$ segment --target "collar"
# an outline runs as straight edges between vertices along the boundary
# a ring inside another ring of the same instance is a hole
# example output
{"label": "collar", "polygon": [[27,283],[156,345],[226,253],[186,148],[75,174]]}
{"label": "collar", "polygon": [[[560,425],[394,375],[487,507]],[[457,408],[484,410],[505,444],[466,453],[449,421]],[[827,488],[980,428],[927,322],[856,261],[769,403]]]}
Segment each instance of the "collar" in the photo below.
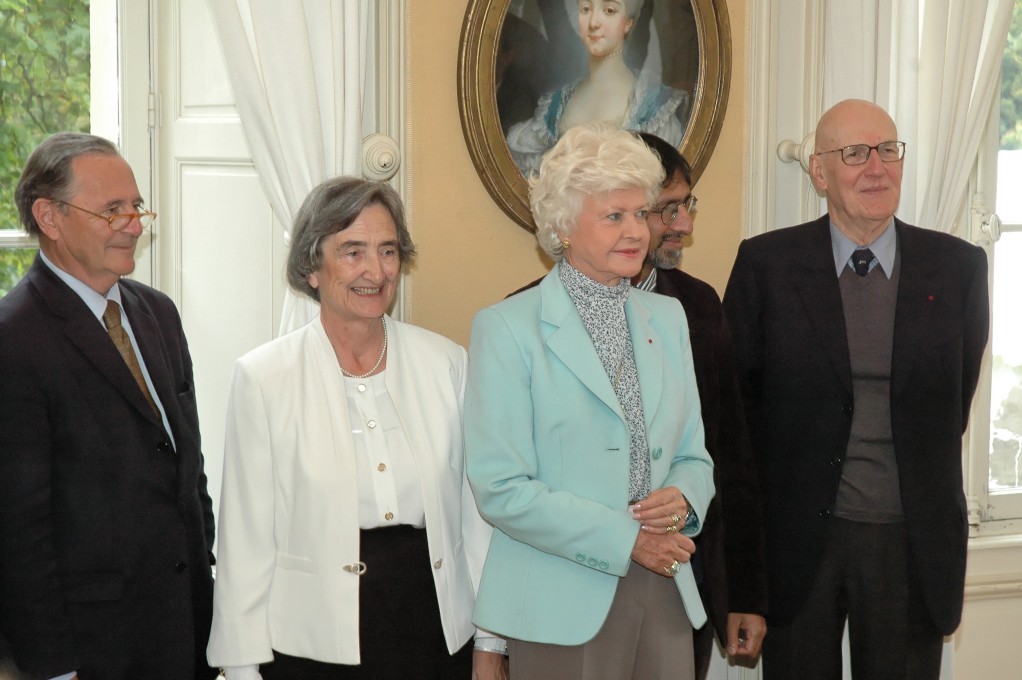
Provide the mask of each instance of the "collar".
{"label": "collar", "polygon": [[893,270],[897,246],[896,228],[893,228],[894,218],[881,235],[871,243],[864,246],[860,246],[849,239],[830,221],[829,226],[836,275],[839,277],[846,266],[853,252],[858,248],[868,247],[877,259],[885,275],[889,280]]}
{"label": "collar", "polygon": [[119,283],[114,284],[104,297],[83,282],[52,263],[40,249],[39,254],[42,261],[57,277],[76,293],[101,323],[107,304],[107,300],[112,300],[120,305],[123,315],[123,306],[119,287]]}
{"label": "collar", "polygon": [[634,287],[641,290],[649,292],[655,292],[655,288],[657,281],[657,268],[653,267],[649,275],[643,280],[636,284]]}

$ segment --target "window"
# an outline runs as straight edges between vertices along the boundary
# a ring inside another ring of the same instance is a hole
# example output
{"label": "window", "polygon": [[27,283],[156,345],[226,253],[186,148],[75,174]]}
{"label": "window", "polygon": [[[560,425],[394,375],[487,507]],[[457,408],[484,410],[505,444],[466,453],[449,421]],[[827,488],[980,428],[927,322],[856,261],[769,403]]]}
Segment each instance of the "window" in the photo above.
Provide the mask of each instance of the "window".
{"label": "window", "polygon": [[991,337],[988,350],[989,378],[982,381],[977,392],[973,416],[974,428],[983,435],[972,438],[973,455],[986,463],[986,474],[982,485],[970,485],[978,496],[980,519],[988,523],[989,532],[1018,531],[1018,519],[1022,518],[1022,305],[1018,299],[1022,286],[1022,167],[1022,0],[1016,2],[1002,63],[999,107],[992,119],[992,129],[978,163],[978,194],[991,193],[983,184],[984,168],[995,168],[996,182],[995,212],[1000,221],[999,227],[987,228],[989,238],[988,253],[991,271]]}
{"label": "window", "polygon": [[[138,26],[138,18],[117,16],[117,0],[5,0],[0,6],[0,298],[9,291],[29,267],[37,249],[36,240],[22,231],[13,194],[24,163],[32,149],[47,136],[61,130],[90,132],[121,142],[120,70],[118,64],[118,30],[128,30],[125,18]],[[147,65],[149,58],[137,60]]]}

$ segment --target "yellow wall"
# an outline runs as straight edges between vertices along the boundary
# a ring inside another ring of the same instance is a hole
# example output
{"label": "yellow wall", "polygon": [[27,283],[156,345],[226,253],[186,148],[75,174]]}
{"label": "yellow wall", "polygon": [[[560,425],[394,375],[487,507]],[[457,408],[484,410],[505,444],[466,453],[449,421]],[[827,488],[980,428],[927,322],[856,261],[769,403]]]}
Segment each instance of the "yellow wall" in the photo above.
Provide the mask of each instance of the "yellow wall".
{"label": "yellow wall", "polygon": [[[410,95],[408,102],[411,123],[409,164],[410,178],[409,219],[420,255],[407,280],[410,301],[409,320],[467,345],[472,317],[479,309],[502,299],[506,294],[548,271],[534,237],[506,216],[487,193],[473,166],[461,129],[457,97],[457,64],[460,34],[468,0],[419,0],[409,3]],[[700,199],[693,245],[684,255],[684,269],[723,290],[742,232],[742,173],[744,85],[744,25],[746,0],[727,0],[732,38],[732,67],[730,97],[722,131],[706,170],[694,190]]]}

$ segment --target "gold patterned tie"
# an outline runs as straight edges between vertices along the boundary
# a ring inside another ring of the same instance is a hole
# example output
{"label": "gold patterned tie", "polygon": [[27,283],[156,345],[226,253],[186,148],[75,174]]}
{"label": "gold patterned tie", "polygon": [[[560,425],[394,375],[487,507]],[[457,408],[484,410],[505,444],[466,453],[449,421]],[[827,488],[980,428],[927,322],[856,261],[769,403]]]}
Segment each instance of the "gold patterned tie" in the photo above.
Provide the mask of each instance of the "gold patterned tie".
{"label": "gold patterned tie", "polygon": [[103,320],[112,341],[123,359],[154,413],[159,414],[159,411],[155,403],[146,383],[129,337],[121,324],[121,314],[119,305],[114,300],[108,300],[106,309],[103,315]]}

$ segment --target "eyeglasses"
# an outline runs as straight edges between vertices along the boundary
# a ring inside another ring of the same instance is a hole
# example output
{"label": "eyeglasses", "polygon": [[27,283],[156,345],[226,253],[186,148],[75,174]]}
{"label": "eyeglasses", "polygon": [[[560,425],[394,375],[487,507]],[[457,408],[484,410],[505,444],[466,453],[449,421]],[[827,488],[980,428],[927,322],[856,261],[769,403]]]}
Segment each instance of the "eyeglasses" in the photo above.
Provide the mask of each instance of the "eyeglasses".
{"label": "eyeglasses", "polygon": [[649,210],[649,215],[657,214],[664,225],[669,225],[673,223],[678,216],[679,208],[682,205],[690,215],[694,215],[697,210],[698,198],[694,195],[690,194],[684,201],[669,203],[659,210]]}
{"label": "eyeglasses", "polygon": [[885,163],[891,163],[903,159],[905,153],[906,143],[901,141],[886,141],[874,146],[863,144],[857,144],[827,151],[815,152],[819,155],[840,152],[842,161],[847,165],[853,166],[867,163],[872,151],[876,151],[880,159]]}
{"label": "eyeglasses", "polygon": [[111,230],[116,231],[124,230],[133,220],[137,219],[141,225],[143,229],[149,226],[156,218],[157,214],[142,208],[137,208],[136,212],[120,214],[113,214],[107,215],[99,214],[61,200],[54,200],[55,203],[59,203],[76,209],[107,222]]}

